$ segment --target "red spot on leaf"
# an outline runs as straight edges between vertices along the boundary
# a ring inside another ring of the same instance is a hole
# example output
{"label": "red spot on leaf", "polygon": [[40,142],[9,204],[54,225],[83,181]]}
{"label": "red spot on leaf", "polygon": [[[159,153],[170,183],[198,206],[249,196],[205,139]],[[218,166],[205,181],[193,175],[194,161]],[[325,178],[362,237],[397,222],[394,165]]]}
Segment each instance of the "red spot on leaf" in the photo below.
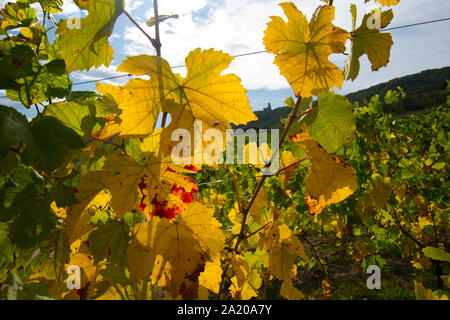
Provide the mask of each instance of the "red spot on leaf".
{"label": "red spot on leaf", "polygon": [[185,164],[184,169],[197,173],[198,171],[198,170],[195,166],[191,165],[186,165]]}

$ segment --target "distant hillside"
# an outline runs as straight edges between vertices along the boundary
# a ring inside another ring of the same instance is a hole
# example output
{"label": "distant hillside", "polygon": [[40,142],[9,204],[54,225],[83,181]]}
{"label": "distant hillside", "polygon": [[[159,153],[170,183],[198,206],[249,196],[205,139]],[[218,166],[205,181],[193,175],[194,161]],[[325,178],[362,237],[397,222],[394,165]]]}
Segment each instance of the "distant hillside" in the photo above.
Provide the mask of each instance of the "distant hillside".
{"label": "distant hillside", "polygon": [[286,119],[292,110],[290,107],[281,107],[273,109],[267,108],[263,110],[254,112],[258,119],[258,120],[250,122],[246,126],[240,125],[242,126],[237,127],[245,130],[249,128],[259,129],[278,128],[282,127],[281,119]]}
{"label": "distant hillside", "polygon": [[[449,93],[447,90],[447,80],[450,80],[450,67],[444,67],[446,68],[427,70],[419,73],[398,78],[347,95],[346,97],[352,102],[357,102],[362,103],[369,100],[373,95],[378,94],[382,97],[390,90],[400,87],[405,91],[406,97],[400,101],[398,105],[390,105],[385,108],[386,111],[393,113],[401,113],[421,110],[446,103]],[[263,110],[253,112],[258,116],[258,121],[253,121],[244,126],[236,127],[244,129],[252,128],[256,129],[279,128],[282,126],[280,119],[286,119],[292,109],[288,107],[280,107],[275,109],[267,108]]]}
{"label": "distant hillside", "polygon": [[400,87],[405,91],[406,97],[401,101],[399,106],[395,106],[400,110],[390,110],[394,112],[415,111],[435,106],[446,102],[446,98],[449,94],[447,91],[447,80],[450,80],[450,67],[444,67],[446,68],[427,70],[419,73],[398,78],[371,87],[366,89],[351,93],[346,96],[351,102],[362,102],[370,99],[373,95],[378,94],[382,97],[390,90]]}

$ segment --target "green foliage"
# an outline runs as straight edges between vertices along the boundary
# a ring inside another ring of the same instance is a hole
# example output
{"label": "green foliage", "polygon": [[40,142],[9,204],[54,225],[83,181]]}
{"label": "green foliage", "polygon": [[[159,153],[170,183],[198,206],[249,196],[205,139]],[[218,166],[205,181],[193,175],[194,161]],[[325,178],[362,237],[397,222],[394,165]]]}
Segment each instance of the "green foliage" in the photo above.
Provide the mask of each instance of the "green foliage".
{"label": "green foliage", "polygon": [[[333,54],[345,52],[345,43],[352,37],[352,52],[347,65],[349,78],[356,78],[360,57],[367,53],[374,71],[388,63],[392,43],[389,33],[364,35],[364,25],[356,29],[356,6],[352,7],[354,35],[334,25],[335,6],[320,5],[309,21],[293,3],[281,4],[287,19],[271,17],[263,42],[296,94],[296,100],[288,98],[284,109],[260,111],[260,122],[247,123],[255,119],[239,77],[224,72],[233,57],[220,51],[195,49],[186,57],[187,75],[183,78],[161,57],[143,55],[127,58],[117,70],[150,77],[130,80],[124,87],[97,85],[98,92],[72,92],[68,72],[110,65],[113,52],[107,41],[125,5],[122,0],[74,1],[88,15],[80,21],[46,19],[61,10],[62,0],[22,0],[7,4],[1,12],[0,37],[0,89],[6,89],[8,98],[37,109],[36,117],[28,119],[11,107],[0,107],[0,297],[8,299],[187,299],[226,298],[241,299],[262,298],[310,299],[349,298],[444,298],[448,285],[448,202],[449,108],[443,104],[426,113],[396,119],[386,110],[404,102],[409,93],[390,91],[355,104],[330,90],[343,84],[342,70],[328,59]],[[210,164],[180,165],[168,159],[176,142],[170,139],[174,129],[183,128],[191,132],[197,119],[203,121],[205,131],[213,128],[224,131],[231,123],[262,127],[279,127],[282,118],[285,131],[280,146],[280,170],[271,176],[262,176],[263,158],[255,165]],[[386,292],[368,293],[364,283],[366,267],[375,264],[382,268]],[[74,290],[67,288],[67,266],[79,266],[81,289]],[[159,111],[171,116],[170,124],[154,131]],[[391,21],[393,11],[383,13],[383,27]],[[39,1],[43,13],[40,17],[30,5]],[[56,39],[52,42],[46,32],[56,26]],[[394,290],[395,277],[402,277],[400,290]],[[377,1],[383,4],[396,5],[398,1]],[[378,58],[374,53],[378,48],[384,54]],[[309,275],[320,280],[304,279]]]}

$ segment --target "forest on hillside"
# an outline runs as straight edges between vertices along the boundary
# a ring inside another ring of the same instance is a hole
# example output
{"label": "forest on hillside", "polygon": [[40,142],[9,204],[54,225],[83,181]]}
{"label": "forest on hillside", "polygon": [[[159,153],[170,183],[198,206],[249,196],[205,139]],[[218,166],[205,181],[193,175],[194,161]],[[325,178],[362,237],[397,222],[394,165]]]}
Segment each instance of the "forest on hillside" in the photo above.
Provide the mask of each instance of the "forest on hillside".
{"label": "forest on hillside", "polygon": [[[345,95],[352,102],[356,102],[362,104],[370,100],[374,95],[385,96],[389,90],[396,90],[400,88],[406,94],[400,98],[399,101],[393,102],[384,106],[384,111],[395,115],[408,114],[429,109],[441,105],[446,104],[446,100],[449,93],[448,88],[448,81],[450,81],[450,67],[438,69],[433,69],[395,79],[352,93]],[[287,118],[291,111],[290,107],[277,107],[279,108],[259,110],[254,112],[258,116],[258,120],[250,122],[245,125],[237,126],[234,128],[249,129],[249,128],[260,129],[280,128],[283,124],[283,120]]]}

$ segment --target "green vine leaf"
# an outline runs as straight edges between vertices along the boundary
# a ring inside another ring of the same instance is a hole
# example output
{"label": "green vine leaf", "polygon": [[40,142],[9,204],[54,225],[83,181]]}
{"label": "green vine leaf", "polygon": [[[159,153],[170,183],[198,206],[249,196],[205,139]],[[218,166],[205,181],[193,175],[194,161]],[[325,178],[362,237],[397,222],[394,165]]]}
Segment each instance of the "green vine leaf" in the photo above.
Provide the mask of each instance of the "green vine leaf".
{"label": "green vine leaf", "polygon": [[112,33],[117,18],[122,14],[124,6],[123,0],[92,1],[85,7],[79,4],[80,9],[87,9],[89,13],[88,16],[79,20],[63,20],[59,22],[56,33],[58,37],[55,41],[56,46],[60,48],[62,57],[66,62],[66,69],[68,73],[77,70],[88,70],[92,67],[98,68],[102,65],[108,66],[113,58],[113,49],[108,43],[108,38]]}

